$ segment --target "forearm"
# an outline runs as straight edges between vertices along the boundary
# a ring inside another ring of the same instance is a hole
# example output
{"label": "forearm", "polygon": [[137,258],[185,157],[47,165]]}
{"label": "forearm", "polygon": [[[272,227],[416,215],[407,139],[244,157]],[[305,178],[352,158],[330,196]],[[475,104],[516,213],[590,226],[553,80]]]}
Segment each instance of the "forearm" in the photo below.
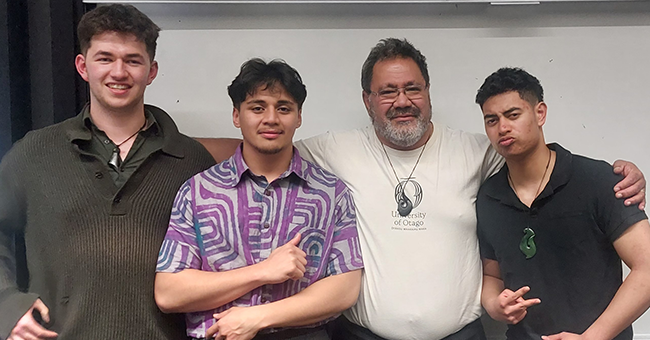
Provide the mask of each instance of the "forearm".
{"label": "forearm", "polygon": [[631,324],[635,320],[650,306],[650,269],[645,268],[641,269],[633,269],[627,277],[604,312],[600,316],[584,333],[587,339],[612,339]]}
{"label": "forearm", "polygon": [[494,320],[504,321],[499,317],[501,314],[494,310],[494,307],[499,295],[504,289],[504,284],[502,280],[496,277],[489,275],[483,275],[483,282],[481,296],[481,303],[486,311]]}
{"label": "forearm", "polygon": [[358,297],[361,281],[361,269],[345,273],[331,276],[321,279],[295,295],[275,302],[249,308],[257,308],[261,315],[261,328],[299,326],[303,326],[313,324],[336,315],[350,307],[355,303]]}
{"label": "forearm", "polygon": [[162,311],[168,313],[173,313],[203,311],[217,308],[242,296],[254,289],[266,283],[256,265],[252,265],[232,270],[220,272],[212,272],[193,269],[188,269],[175,273],[157,273],[155,281],[155,299],[157,304]]}

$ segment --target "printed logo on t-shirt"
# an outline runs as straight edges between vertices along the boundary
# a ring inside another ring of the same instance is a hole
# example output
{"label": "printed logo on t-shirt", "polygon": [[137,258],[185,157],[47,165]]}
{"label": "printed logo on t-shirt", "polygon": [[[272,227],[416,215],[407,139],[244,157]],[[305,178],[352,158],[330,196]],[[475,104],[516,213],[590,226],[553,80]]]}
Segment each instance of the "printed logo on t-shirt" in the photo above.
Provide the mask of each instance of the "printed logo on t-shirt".
{"label": "printed logo on t-shirt", "polygon": [[413,178],[407,179],[403,179],[400,183],[395,186],[394,197],[397,209],[391,211],[391,215],[394,219],[391,229],[401,231],[421,231],[426,230],[424,218],[425,218],[426,214],[425,212],[417,212],[416,208],[421,204],[423,196],[422,186]]}

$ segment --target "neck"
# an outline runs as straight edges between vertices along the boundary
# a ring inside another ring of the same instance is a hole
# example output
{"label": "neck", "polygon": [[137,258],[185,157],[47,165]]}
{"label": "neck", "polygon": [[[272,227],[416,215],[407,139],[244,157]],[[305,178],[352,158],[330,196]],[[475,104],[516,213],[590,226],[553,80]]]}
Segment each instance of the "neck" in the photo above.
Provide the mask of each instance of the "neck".
{"label": "neck", "polygon": [[265,154],[260,152],[251,146],[244,141],[242,152],[242,155],[245,161],[252,173],[258,176],[264,176],[269,183],[270,183],[276,179],[289,168],[293,155],[293,147],[286,147],[278,153],[270,154]]}
{"label": "neck", "polygon": [[541,192],[548,182],[550,178],[555,162],[555,153],[548,148],[542,140],[542,143],[531,152],[524,156],[514,159],[515,158],[505,159],[508,166],[510,184],[513,189],[522,203],[530,207],[535,199]]}
{"label": "neck", "polygon": [[144,103],[132,109],[124,110],[108,110],[95,103],[91,99],[90,111],[90,115],[94,124],[101,130],[105,132],[108,137],[115,143],[119,143],[130,136],[142,127],[145,122]]}

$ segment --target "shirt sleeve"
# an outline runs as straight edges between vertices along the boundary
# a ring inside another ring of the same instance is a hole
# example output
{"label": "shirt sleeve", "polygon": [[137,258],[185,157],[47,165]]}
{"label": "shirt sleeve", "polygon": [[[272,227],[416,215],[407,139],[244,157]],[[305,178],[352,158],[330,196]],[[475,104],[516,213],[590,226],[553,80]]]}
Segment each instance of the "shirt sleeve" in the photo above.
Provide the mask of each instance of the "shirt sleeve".
{"label": "shirt sleeve", "polygon": [[194,202],[193,197],[195,192],[194,188],[197,183],[193,177],[185,183],[179,190],[174,201],[171,213],[169,225],[159,253],[156,271],[174,273],[179,272],[185,269],[201,269],[201,253],[197,231],[197,225],[194,213]]}
{"label": "shirt sleeve", "polygon": [[477,199],[476,205],[477,215],[477,235],[479,244],[480,256],[487,259],[496,260],[496,256],[493,248],[486,237],[485,238],[484,228],[481,222],[482,222],[484,214],[482,213],[481,209],[486,209],[484,208],[485,202],[483,201],[487,198],[482,197],[480,190]]}
{"label": "shirt sleeve", "polygon": [[485,182],[489,178],[495,174],[501,169],[505,162],[504,158],[496,152],[496,151],[490,144],[488,140],[486,144],[486,149],[484,159],[481,168],[481,182]]}
{"label": "shirt sleeve", "polygon": [[35,294],[21,292],[17,285],[15,243],[16,234],[23,231],[26,223],[24,199],[20,193],[18,175],[20,171],[16,167],[16,151],[12,148],[0,163],[0,316],[0,338],[6,339],[18,321],[29,309],[39,296]]}
{"label": "shirt sleeve", "polygon": [[357,227],[356,211],[354,205],[351,194],[348,188],[339,180],[337,183],[337,195],[335,211],[335,224],[332,249],[329,256],[327,270],[326,268],[325,276],[335,275],[363,268],[363,263],[359,241]]}
{"label": "shirt sleeve", "polygon": [[622,176],[614,174],[612,166],[603,161],[598,161],[592,174],[593,178],[591,182],[595,184],[597,192],[596,215],[598,225],[602,231],[612,243],[626,231],[629,227],[642,220],[647,219],[647,215],[642,211],[638,209],[637,205],[629,206],[624,206],[624,199],[620,199],[616,198],[613,189],[616,183],[623,179]]}

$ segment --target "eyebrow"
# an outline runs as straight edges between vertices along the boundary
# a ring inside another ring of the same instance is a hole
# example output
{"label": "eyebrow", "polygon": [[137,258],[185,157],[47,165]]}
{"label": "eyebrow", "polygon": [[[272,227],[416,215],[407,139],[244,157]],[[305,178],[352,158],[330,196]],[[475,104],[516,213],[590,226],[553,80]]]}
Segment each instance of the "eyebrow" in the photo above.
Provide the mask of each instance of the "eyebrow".
{"label": "eyebrow", "polygon": [[[392,83],[389,83],[382,87],[381,88],[381,89],[390,88],[399,88],[401,87],[397,85]],[[402,86],[405,87],[413,85],[417,85],[424,86],[419,84],[418,84],[414,81],[409,81]]]}
{"label": "eyebrow", "polygon": [[[109,56],[111,57],[116,56],[112,53],[107,51],[102,51],[100,50],[94,54],[95,58],[97,56]],[[144,59],[144,57],[142,54],[136,53],[129,53],[131,54],[126,54],[125,58],[140,58]]]}
{"label": "eyebrow", "polygon": [[[264,100],[258,99],[253,99],[251,100],[246,102],[246,104],[266,104],[268,103]],[[277,104],[282,105],[288,105],[295,104],[295,102],[288,100],[281,100],[277,102]]]}

